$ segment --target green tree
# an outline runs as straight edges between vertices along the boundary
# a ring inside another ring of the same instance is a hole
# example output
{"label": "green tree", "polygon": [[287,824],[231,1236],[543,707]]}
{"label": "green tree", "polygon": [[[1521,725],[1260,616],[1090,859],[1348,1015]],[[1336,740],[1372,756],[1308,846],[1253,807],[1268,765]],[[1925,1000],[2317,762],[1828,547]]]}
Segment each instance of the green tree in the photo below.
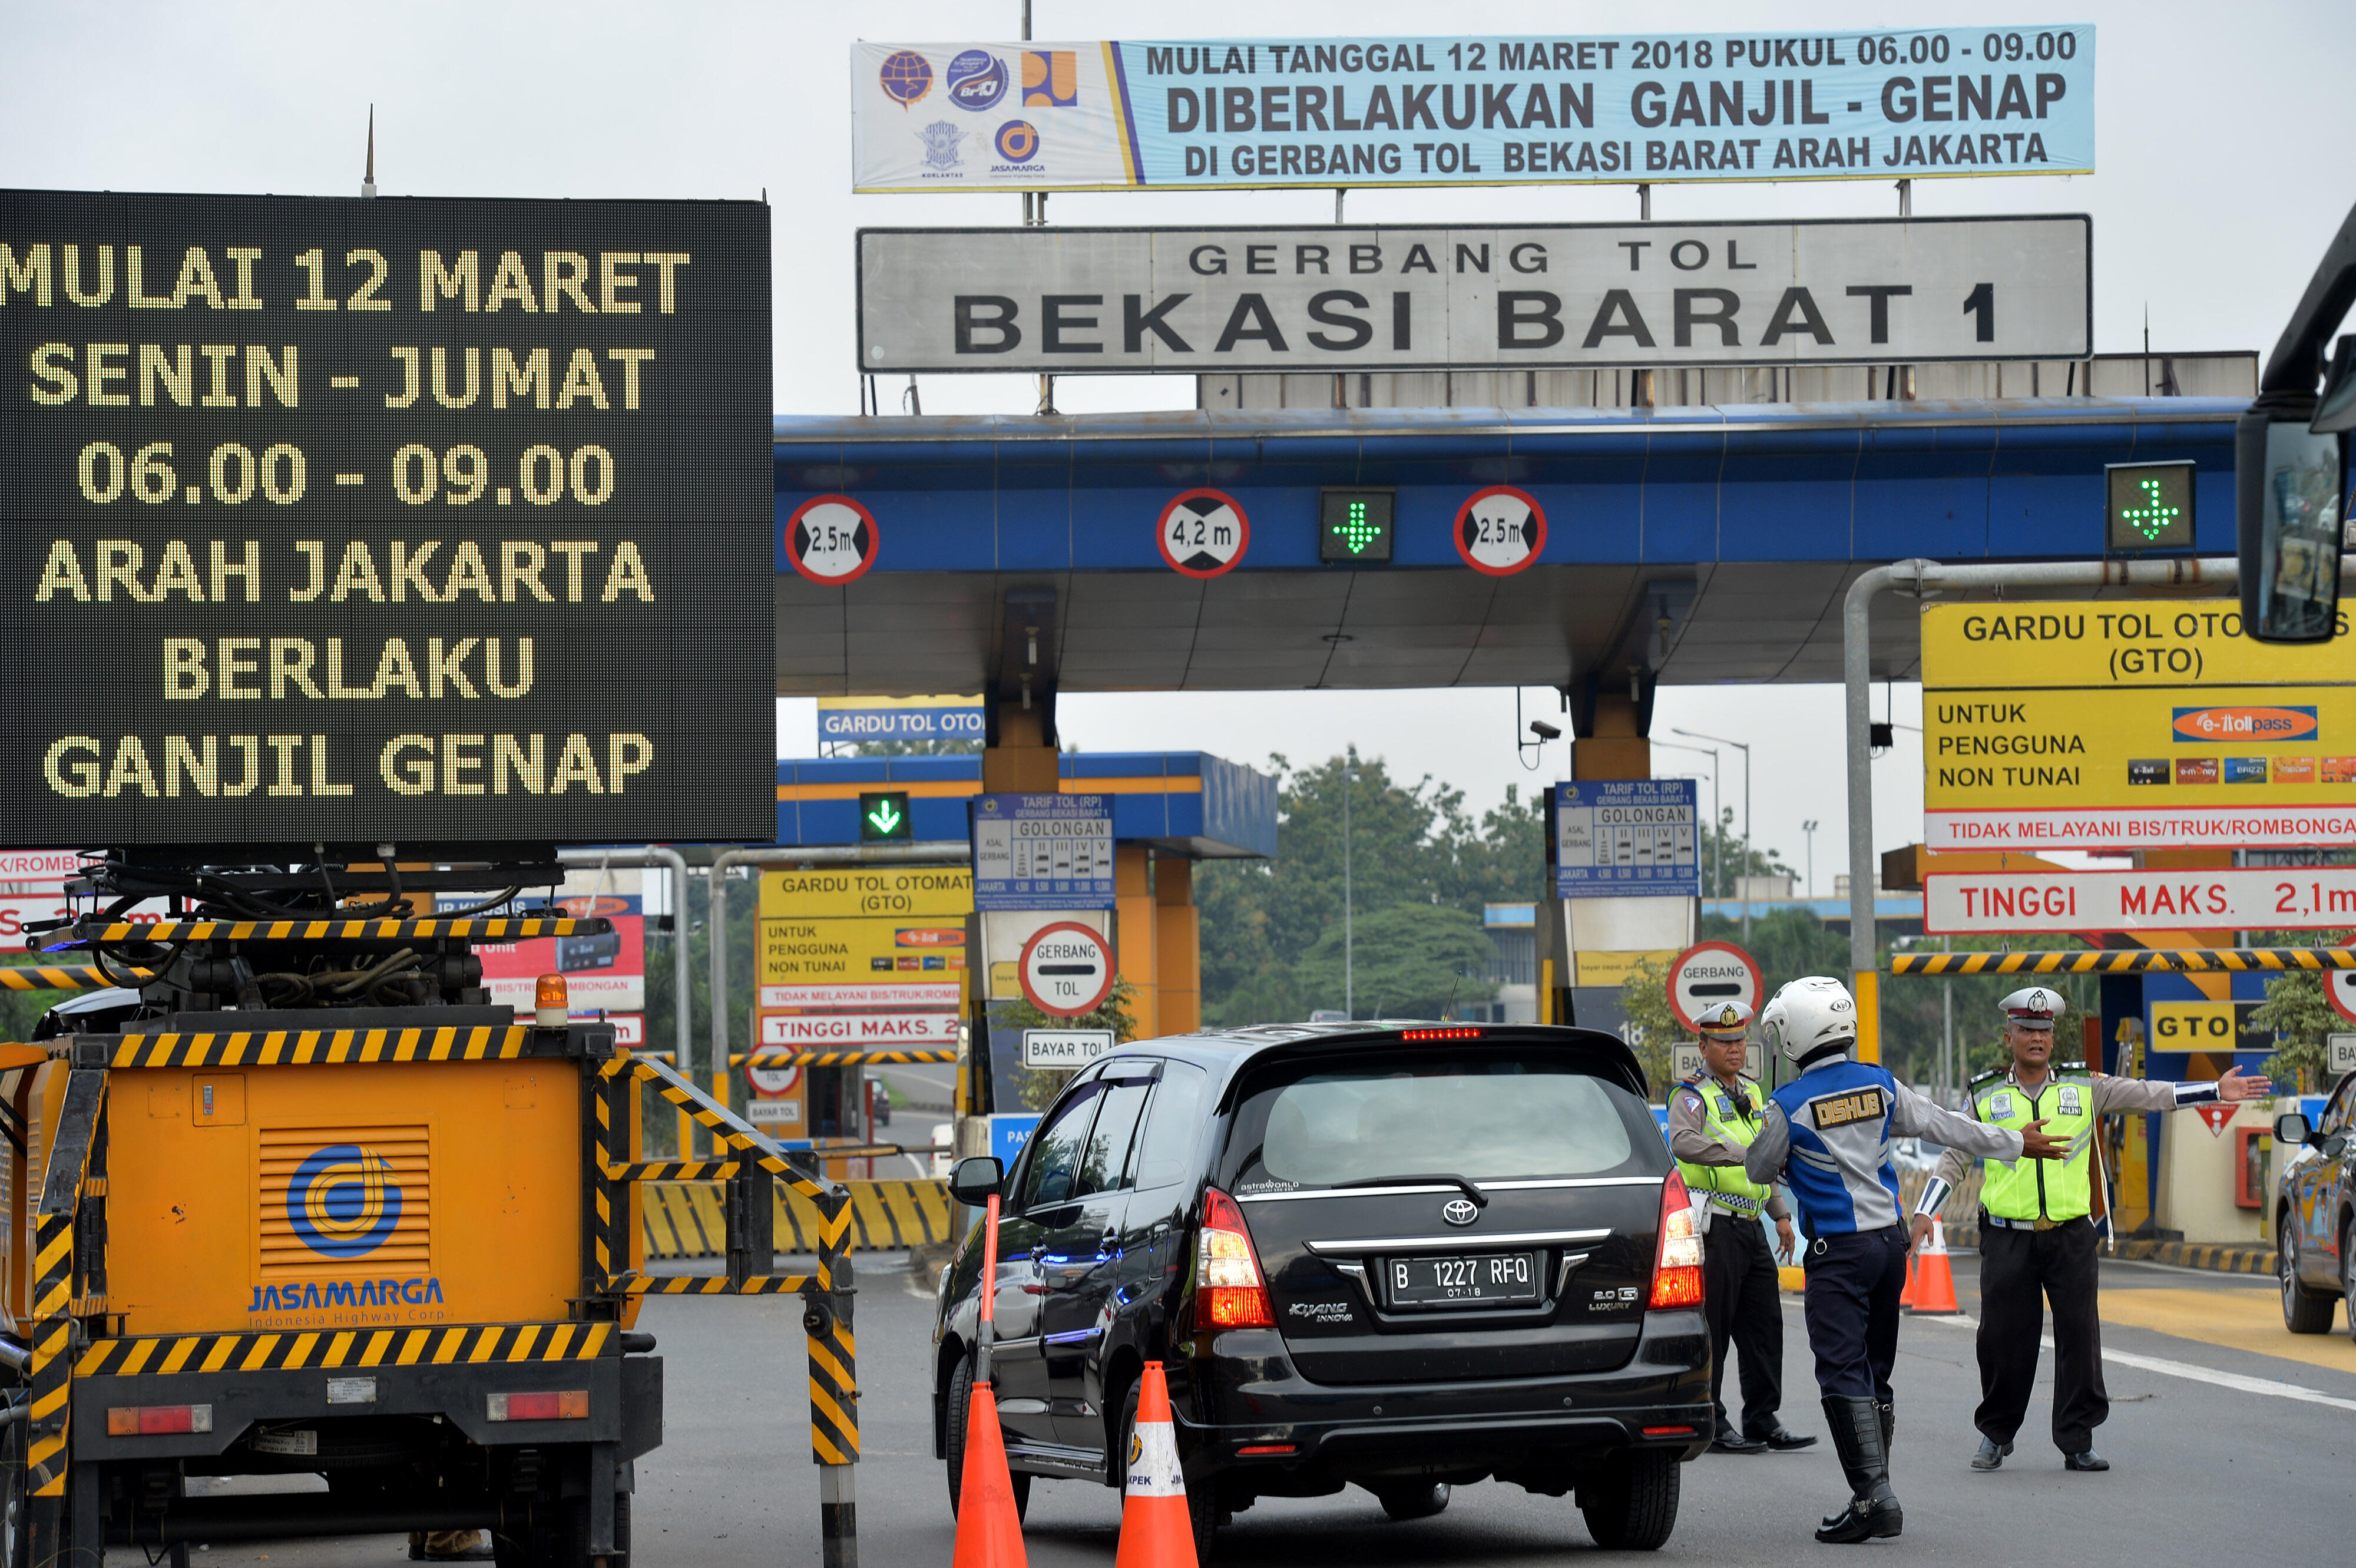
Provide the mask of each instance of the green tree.
{"label": "green tree", "polygon": [[1622,1011],[1637,1037],[1633,1047],[1651,1084],[1663,1091],[1673,1079],[1671,1047],[1676,1042],[1692,1037],[1676,1016],[1668,1002],[1666,984],[1668,964],[1646,958],[1636,962],[1622,983],[1620,999]]}
{"label": "green tree", "polygon": [[[1380,758],[1341,757],[1300,770],[1280,754],[1269,759],[1280,787],[1279,855],[1271,862],[1207,862],[1198,872],[1194,887],[1201,916],[1205,1017],[1213,1024],[1232,1025],[1301,1018],[1311,1007],[1339,1004],[1338,982],[1330,998],[1304,993],[1298,967],[1307,951],[1344,924],[1344,797],[1348,796],[1351,903],[1360,932],[1357,961],[1366,961],[1364,924],[1371,915],[1401,904],[1453,908],[1478,923],[1484,903],[1535,899],[1543,877],[1542,819],[1516,790],[1476,820],[1461,794],[1427,777],[1409,786],[1394,780]],[[1485,968],[1465,989],[1486,993]]]}
{"label": "green tree", "polygon": [[1745,835],[1736,835],[1733,827],[1735,812],[1730,806],[1721,809],[1718,823],[1704,832],[1699,849],[1706,897],[1719,899],[1736,897],[1740,876],[1797,876],[1795,869],[1782,862],[1778,849],[1757,850]]}
{"label": "green tree", "polygon": [[[1454,1003],[1486,997],[1491,993],[1487,977],[1494,950],[1478,919],[1462,910],[1430,904],[1398,903],[1371,914],[1360,914],[1355,920],[1355,953],[1352,987],[1355,1016],[1443,1019]],[[1342,924],[1337,919],[1297,963],[1299,993],[1319,1007],[1341,1007],[1344,993]]]}

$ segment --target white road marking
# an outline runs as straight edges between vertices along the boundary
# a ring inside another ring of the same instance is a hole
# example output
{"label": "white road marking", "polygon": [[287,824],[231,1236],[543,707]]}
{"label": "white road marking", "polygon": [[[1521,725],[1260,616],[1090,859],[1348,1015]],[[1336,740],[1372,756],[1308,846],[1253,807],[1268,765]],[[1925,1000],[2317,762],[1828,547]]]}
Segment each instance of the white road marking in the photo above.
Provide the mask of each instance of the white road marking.
{"label": "white road marking", "polygon": [[[2104,1346],[2103,1353],[2104,1359],[2126,1367],[2206,1383],[2245,1392],[2287,1399],[2356,1412],[2356,1401],[2337,1397],[2302,1385],[2233,1373],[2190,1363],[2123,1351]],[[1977,1328],[1976,1320],[1966,1315],[1915,1319],[1920,1322],[1950,1324]],[[2040,1348],[2049,1351],[2055,1348],[2051,1335],[2040,1337]]]}

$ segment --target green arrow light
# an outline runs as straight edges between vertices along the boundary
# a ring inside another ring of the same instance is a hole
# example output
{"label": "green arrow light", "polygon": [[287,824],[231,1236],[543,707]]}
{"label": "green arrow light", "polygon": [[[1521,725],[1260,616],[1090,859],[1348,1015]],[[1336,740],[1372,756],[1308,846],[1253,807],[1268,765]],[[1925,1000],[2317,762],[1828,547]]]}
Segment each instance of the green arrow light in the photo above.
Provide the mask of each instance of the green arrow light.
{"label": "green arrow light", "polygon": [[860,837],[862,842],[907,840],[913,837],[913,827],[908,809],[908,795],[904,789],[885,792],[864,792],[860,795]]}

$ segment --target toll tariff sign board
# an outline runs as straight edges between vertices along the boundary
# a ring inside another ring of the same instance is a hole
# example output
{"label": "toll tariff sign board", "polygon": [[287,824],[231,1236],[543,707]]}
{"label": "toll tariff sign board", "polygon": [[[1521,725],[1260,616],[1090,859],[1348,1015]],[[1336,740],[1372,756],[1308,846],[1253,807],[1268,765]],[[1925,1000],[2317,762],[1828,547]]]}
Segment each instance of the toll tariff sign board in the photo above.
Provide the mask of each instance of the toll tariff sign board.
{"label": "toll tariff sign board", "polygon": [[2140,848],[2335,845],[2356,843],[2356,684],[2343,639],[2305,646],[2262,645],[2244,637],[2239,612],[2229,603],[2054,602],[2021,606],[1932,605],[1922,615],[1925,766],[1925,844],[1933,849]]}
{"label": "toll tariff sign board", "polygon": [[976,796],[970,807],[973,908],[983,912],[1076,910],[1115,908],[1112,811],[1108,796],[1002,793]]}
{"label": "toll tariff sign board", "polygon": [[756,203],[294,199],[0,191],[0,650],[17,673],[0,779],[0,844],[619,842],[766,838],[774,830],[768,210]]}
{"label": "toll tariff sign board", "polygon": [[2094,28],[2042,25],[1761,35],[1344,37],[1162,41],[855,43],[851,51],[854,190],[868,191],[1271,188],[1818,179],[2092,172],[2094,167]]}
{"label": "toll tariff sign board", "polygon": [[1807,364],[2083,357],[2091,350],[2091,219],[2063,216],[1677,224],[1144,229],[863,230],[858,235],[861,370],[870,372],[1050,371],[1055,373]]}
{"label": "toll tariff sign board", "polygon": [[2214,929],[2342,929],[2356,926],[2356,867],[2327,866],[2183,871],[2079,871],[1930,874],[1925,879],[1925,929],[1933,934]]}
{"label": "toll tariff sign board", "polygon": [[1700,896],[1700,870],[1697,844],[1697,785],[1692,779],[1593,780],[1556,785],[1549,816],[1557,896],[1563,898],[1633,896]]}

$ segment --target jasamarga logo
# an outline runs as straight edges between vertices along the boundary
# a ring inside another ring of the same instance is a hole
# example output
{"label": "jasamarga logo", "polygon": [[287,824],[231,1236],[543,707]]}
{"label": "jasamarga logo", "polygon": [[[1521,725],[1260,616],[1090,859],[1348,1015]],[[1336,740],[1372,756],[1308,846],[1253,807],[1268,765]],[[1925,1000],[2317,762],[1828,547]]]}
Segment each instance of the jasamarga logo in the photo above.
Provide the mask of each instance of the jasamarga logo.
{"label": "jasamarga logo", "polygon": [[287,1191],[286,1217],[293,1232],[312,1251],[335,1259],[357,1259],[377,1250],[392,1234],[401,1219],[403,1198],[389,1161],[376,1152],[348,1144],[322,1146],[305,1158],[291,1178]]}
{"label": "jasamarga logo", "polygon": [[439,1277],[323,1282],[315,1281],[256,1286],[249,1313],[317,1311],[443,1304],[444,1298]]}

